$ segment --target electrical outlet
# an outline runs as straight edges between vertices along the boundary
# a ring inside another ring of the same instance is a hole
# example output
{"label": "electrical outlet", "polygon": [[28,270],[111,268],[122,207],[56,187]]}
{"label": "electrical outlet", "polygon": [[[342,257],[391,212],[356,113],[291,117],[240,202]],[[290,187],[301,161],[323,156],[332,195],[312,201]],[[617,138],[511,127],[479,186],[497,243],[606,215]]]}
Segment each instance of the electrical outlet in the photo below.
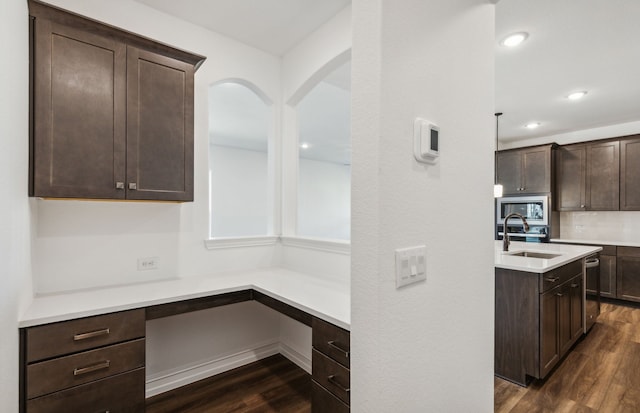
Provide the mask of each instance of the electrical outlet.
{"label": "electrical outlet", "polygon": [[145,258],[138,258],[137,263],[137,270],[139,271],[154,270],[158,269],[159,258],[157,257],[147,257]]}
{"label": "electrical outlet", "polygon": [[405,248],[395,250],[396,260],[396,288],[420,281],[426,281],[426,246],[419,246],[415,247]]}

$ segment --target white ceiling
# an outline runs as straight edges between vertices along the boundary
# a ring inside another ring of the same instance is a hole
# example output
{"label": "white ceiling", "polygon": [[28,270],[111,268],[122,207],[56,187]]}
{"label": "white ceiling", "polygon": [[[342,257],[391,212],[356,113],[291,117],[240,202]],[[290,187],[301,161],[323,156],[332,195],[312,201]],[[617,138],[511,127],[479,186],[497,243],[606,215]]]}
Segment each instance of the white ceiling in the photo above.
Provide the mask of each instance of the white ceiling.
{"label": "white ceiling", "polygon": [[[640,0],[500,0],[496,7],[496,110],[505,113],[500,119],[500,140],[504,141],[548,136],[567,132],[640,120]],[[351,0],[181,0],[137,0],[143,3],[215,31],[275,55],[281,55],[289,50],[348,4]],[[498,44],[508,33],[527,31],[530,37],[518,48],[508,49]],[[348,90],[350,70],[344,70],[341,77],[325,80]],[[579,101],[569,101],[565,95],[576,90],[588,90],[587,96]],[[542,123],[538,129],[528,130],[523,125],[533,121]]]}
{"label": "white ceiling", "polygon": [[[501,0],[496,7],[496,112],[503,112],[499,126],[500,141],[539,137],[602,126],[640,120],[640,0]],[[508,34],[519,31],[529,32],[529,38],[517,48],[508,49],[498,44]],[[565,98],[569,92],[586,89],[589,93],[581,101],[571,101]],[[533,121],[540,122],[541,126],[534,130],[524,129],[525,124]]]}
{"label": "white ceiling", "polygon": [[204,27],[277,56],[281,56],[349,4],[352,0],[179,0],[136,0],[150,6],[185,20]]}

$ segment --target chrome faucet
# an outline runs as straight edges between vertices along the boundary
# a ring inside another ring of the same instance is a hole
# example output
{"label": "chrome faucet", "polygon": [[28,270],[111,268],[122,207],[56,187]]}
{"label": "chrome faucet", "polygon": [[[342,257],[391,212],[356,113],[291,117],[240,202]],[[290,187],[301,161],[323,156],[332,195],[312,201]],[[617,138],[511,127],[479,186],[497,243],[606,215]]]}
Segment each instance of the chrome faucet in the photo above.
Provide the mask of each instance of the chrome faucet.
{"label": "chrome faucet", "polygon": [[504,232],[503,239],[503,251],[508,251],[510,241],[508,233],[508,229],[507,222],[509,218],[513,216],[517,217],[521,219],[523,223],[525,233],[529,231],[529,226],[525,218],[521,214],[517,213],[510,213],[505,217],[503,227]]}

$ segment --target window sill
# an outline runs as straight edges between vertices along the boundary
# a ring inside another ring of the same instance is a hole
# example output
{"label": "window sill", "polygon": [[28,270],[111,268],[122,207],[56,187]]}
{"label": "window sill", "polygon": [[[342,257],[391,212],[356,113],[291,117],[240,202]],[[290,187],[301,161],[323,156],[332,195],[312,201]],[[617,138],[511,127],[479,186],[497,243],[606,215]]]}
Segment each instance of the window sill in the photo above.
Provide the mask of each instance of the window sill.
{"label": "window sill", "polygon": [[350,241],[342,240],[334,240],[313,238],[297,237],[288,237],[282,236],[280,240],[283,246],[290,246],[327,252],[350,255],[351,250],[350,245]]}
{"label": "window sill", "polygon": [[294,247],[346,255],[350,255],[351,250],[349,241],[343,240],[333,240],[313,238],[284,236],[255,236],[251,237],[236,237],[208,239],[204,241],[205,247],[209,250],[239,248],[258,246],[270,246],[280,243],[284,246]]}
{"label": "window sill", "polygon": [[251,237],[240,237],[220,238],[208,239],[204,241],[205,246],[208,250],[237,248],[257,246],[264,246],[275,245],[278,241],[279,237],[275,236],[255,236]]}

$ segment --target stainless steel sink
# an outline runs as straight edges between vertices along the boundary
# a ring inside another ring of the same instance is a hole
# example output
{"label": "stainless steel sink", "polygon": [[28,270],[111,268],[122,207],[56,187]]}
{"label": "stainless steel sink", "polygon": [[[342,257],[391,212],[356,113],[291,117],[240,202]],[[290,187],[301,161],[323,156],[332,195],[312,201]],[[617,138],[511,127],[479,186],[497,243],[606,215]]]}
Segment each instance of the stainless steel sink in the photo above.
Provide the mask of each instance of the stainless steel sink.
{"label": "stainless steel sink", "polygon": [[549,259],[555,258],[560,256],[562,254],[557,254],[547,253],[532,251],[517,251],[519,252],[507,253],[505,254],[507,255],[518,256],[530,258]]}

